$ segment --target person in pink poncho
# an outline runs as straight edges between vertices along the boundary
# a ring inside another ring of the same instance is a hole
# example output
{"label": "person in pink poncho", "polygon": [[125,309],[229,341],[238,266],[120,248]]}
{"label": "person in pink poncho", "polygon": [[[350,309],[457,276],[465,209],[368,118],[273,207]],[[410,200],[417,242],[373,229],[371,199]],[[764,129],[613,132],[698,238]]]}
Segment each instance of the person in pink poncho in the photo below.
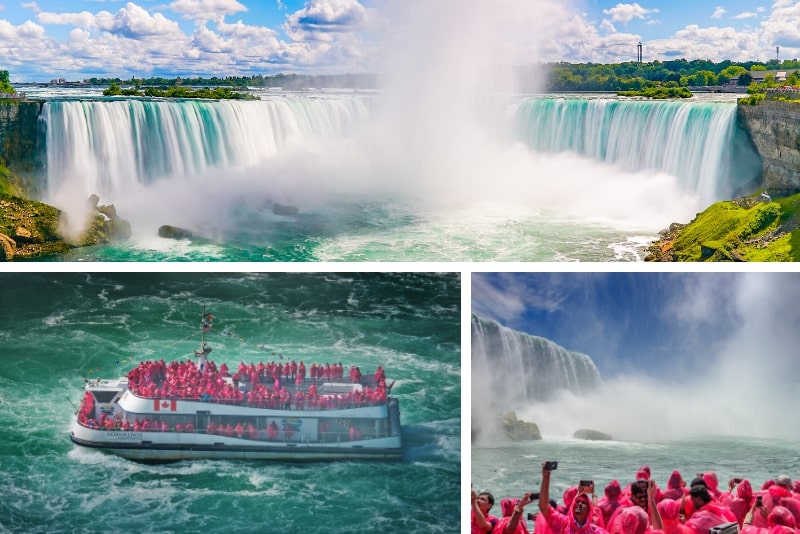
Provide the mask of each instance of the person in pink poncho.
{"label": "person in pink poncho", "polygon": [[681,522],[681,500],[665,499],[657,504],[658,517],[662,525],[661,529],[664,534],[690,534],[691,531]]}
{"label": "person in pink poncho", "polygon": [[630,509],[638,509],[643,511],[646,522],[646,527],[652,529],[661,529],[661,523],[656,506],[656,497],[658,490],[655,481],[638,480],[630,485],[631,491],[631,498],[629,504],[623,504],[615,511],[606,527],[609,532],[622,532],[627,528],[629,529],[636,525],[636,518],[643,516],[637,512],[631,512],[625,513]]}
{"label": "person in pink poncho", "polygon": [[497,525],[493,528],[492,534],[530,534],[523,516],[524,510],[524,506],[531,502],[531,494],[526,494],[522,499],[508,498],[501,500],[501,508],[502,516]]}
{"label": "person in pink poncho", "polygon": [[615,517],[611,524],[606,527],[609,534],[644,534],[648,529],[648,515],[643,508],[636,506],[630,506],[623,509]]}
{"label": "person in pink poncho", "polygon": [[790,477],[786,475],[780,475],[773,480],[769,480],[762,485],[762,490],[757,494],[756,503],[746,517],[744,523],[750,524],[755,527],[762,528],[767,528],[767,517],[774,507],[780,505],[785,507],[792,511],[800,504],[793,499],[792,486],[792,482]]}
{"label": "person in pink poncho", "polygon": [[614,480],[607,484],[604,489],[604,496],[598,502],[598,507],[601,511],[604,519],[604,525],[608,525],[615,510],[621,505],[620,498],[622,492],[622,488],[617,480]]}
{"label": "person in pink poncho", "polygon": [[720,502],[727,507],[736,516],[740,529],[743,525],[744,519],[752,508],[755,501],[753,489],[748,480],[744,479],[736,486],[735,492],[731,492],[728,498],[723,497]]}
{"label": "person in pink poncho", "polygon": [[743,534],[797,534],[795,519],[791,512],[786,508],[778,505],[774,507],[767,517],[767,527],[763,528],[745,524],[741,532]]}
{"label": "person in pink poncho", "polygon": [[680,500],[688,491],[686,484],[679,471],[675,470],[671,474],[668,480],[666,489],[662,493],[662,497],[667,499]]}
{"label": "person in pink poncho", "polygon": [[477,493],[474,489],[471,492],[471,534],[484,534],[492,532],[495,526],[499,523],[499,519],[489,514],[494,502],[494,498],[492,494],[488,492]]}
{"label": "person in pink poncho", "polygon": [[540,512],[537,517],[535,530],[537,534],[607,534],[605,530],[592,522],[594,507],[590,496],[585,493],[579,493],[573,500],[567,513],[563,514],[551,508],[549,502],[549,493],[550,479],[552,471],[545,469],[547,462],[542,464],[542,480],[539,497],[539,508]]}
{"label": "person in pink poncho", "polygon": [[709,530],[713,527],[725,523],[737,521],[735,515],[728,509],[714,502],[708,488],[701,485],[695,485],[690,490],[689,494],[694,510],[693,514],[685,523],[686,527],[690,529],[693,534],[709,534]]}
{"label": "person in pink poncho", "polygon": [[719,499],[721,493],[718,486],[719,486],[718,478],[715,472],[710,471],[703,474],[702,478],[705,483],[708,490],[714,499]]}

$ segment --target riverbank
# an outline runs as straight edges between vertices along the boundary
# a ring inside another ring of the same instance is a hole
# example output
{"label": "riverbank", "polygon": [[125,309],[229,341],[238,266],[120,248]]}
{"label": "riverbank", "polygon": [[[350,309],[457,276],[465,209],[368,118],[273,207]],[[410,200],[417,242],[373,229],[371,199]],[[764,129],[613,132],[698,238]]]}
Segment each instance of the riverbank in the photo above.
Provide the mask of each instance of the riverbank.
{"label": "riverbank", "polygon": [[131,234],[130,224],[117,216],[114,205],[99,205],[99,198],[93,194],[87,202],[87,219],[86,229],[79,235],[71,239],[63,233],[64,213],[56,207],[20,196],[19,190],[11,173],[4,167],[0,166],[0,261],[14,261],[55,259],[77,247],[104,244],[114,241],[128,239]]}
{"label": "riverbank", "polygon": [[73,248],[59,233],[58,227],[61,216],[61,211],[52,206],[20,197],[0,193],[0,261],[41,259],[65,253]]}
{"label": "riverbank", "polygon": [[764,193],[760,197],[743,197],[728,201],[717,202],[699,214],[687,224],[673,223],[668,229],[661,232],[661,238],[650,246],[645,261],[671,262],[676,261],[765,261],[800,261],[800,231],[797,227],[800,213],[800,193],[774,200]]}

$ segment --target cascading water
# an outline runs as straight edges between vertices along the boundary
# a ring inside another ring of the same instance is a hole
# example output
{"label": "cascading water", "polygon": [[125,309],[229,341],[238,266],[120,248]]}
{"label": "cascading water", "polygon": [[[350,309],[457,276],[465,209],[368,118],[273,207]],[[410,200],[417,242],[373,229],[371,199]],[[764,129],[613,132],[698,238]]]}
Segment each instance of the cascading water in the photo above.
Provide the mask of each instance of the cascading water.
{"label": "cascading water", "polygon": [[[111,258],[144,257],[163,261],[184,255],[178,246],[149,240],[162,224],[181,226],[222,247],[219,257],[287,261],[341,260],[466,261],[640,260],[646,246],[669,222],[682,221],[759,175],[752,147],[746,147],[735,123],[733,104],[616,101],[606,98],[583,101],[485,99],[476,118],[456,102],[433,106],[425,98],[397,104],[388,93],[312,93],[264,95],[262,101],[229,101],[110,99],[62,99],[45,102],[42,116],[46,129],[47,173],[43,199],[66,212],[72,235],[79,235],[85,220],[86,198],[95,193],[131,223],[134,242],[108,251]],[[298,206],[300,217],[276,219],[269,207],[277,203]],[[207,255],[190,245],[188,252]]]}
{"label": "cascading water", "polygon": [[589,356],[568,350],[547,339],[512,330],[494,321],[473,314],[471,327],[472,373],[472,414],[473,426],[484,427],[490,424],[496,413],[523,408],[534,402],[551,400],[558,391],[566,390],[575,393],[585,392],[596,389],[602,383],[599,372]]}
{"label": "cascading water", "polygon": [[[740,186],[753,180],[758,174],[757,156],[751,146],[748,154],[733,148],[743,142],[736,127],[736,104],[719,102],[623,101],[615,99],[534,98],[521,101],[514,116],[516,135],[533,149],[542,152],[570,151],[618,166],[629,171],[652,170],[664,172],[678,178],[683,189],[697,194],[706,204],[730,196]],[[740,158],[749,159],[749,164],[741,165]],[[738,176],[731,176],[734,169]]]}
{"label": "cascading water", "polygon": [[42,113],[47,125],[47,191],[51,196],[62,187],[79,188],[84,193],[105,195],[131,185],[146,184],[163,177],[196,175],[210,169],[249,166],[265,161],[297,140],[313,136],[330,137],[351,135],[367,116],[368,99],[353,97],[339,98],[271,97],[261,101],[152,101],[136,99],[120,100],[66,100],[45,102]]}

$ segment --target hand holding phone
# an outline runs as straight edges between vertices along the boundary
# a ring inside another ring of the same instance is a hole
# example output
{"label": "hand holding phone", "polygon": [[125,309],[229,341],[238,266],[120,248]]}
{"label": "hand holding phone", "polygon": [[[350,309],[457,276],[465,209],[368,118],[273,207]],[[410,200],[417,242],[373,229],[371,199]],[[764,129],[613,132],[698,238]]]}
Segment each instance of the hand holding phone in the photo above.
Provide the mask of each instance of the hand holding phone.
{"label": "hand holding phone", "polygon": [[558,462],[556,461],[548,461],[544,463],[543,469],[547,471],[551,471],[556,470],[558,466]]}

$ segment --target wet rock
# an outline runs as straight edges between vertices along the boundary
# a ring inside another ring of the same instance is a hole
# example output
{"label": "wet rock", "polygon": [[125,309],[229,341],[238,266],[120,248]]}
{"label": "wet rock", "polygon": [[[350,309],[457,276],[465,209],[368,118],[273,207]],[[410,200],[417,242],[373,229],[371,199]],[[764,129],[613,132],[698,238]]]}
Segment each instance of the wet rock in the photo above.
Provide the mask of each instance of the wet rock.
{"label": "wet rock", "polygon": [[16,243],[13,239],[8,236],[4,234],[0,233],[0,261],[9,261],[13,260],[15,253]]}
{"label": "wet rock", "polygon": [[296,216],[299,212],[299,208],[294,206],[275,203],[272,209],[273,214],[277,215],[286,216]]}
{"label": "wet rock", "polygon": [[174,239],[178,240],[183,239],[190,239],[194,236],[190,230],[170,225],[162,225],[158,230],[158,234],[160,237]]}
{"label": "wet rock", "polygon": [[575,439],[592,440],[607,441],[613,439],[611,435],[596,430],[590,429],[580,429],[575,432],[573,436]]}
{"label": "wet rock", "polygon": [[499,420],[498,422],[506,437],[512,441],[517,441],[542,440],[541,433],[536,423],[527,422],[517,419],[515,412],[509,412],[501,416],[498,416]]}

